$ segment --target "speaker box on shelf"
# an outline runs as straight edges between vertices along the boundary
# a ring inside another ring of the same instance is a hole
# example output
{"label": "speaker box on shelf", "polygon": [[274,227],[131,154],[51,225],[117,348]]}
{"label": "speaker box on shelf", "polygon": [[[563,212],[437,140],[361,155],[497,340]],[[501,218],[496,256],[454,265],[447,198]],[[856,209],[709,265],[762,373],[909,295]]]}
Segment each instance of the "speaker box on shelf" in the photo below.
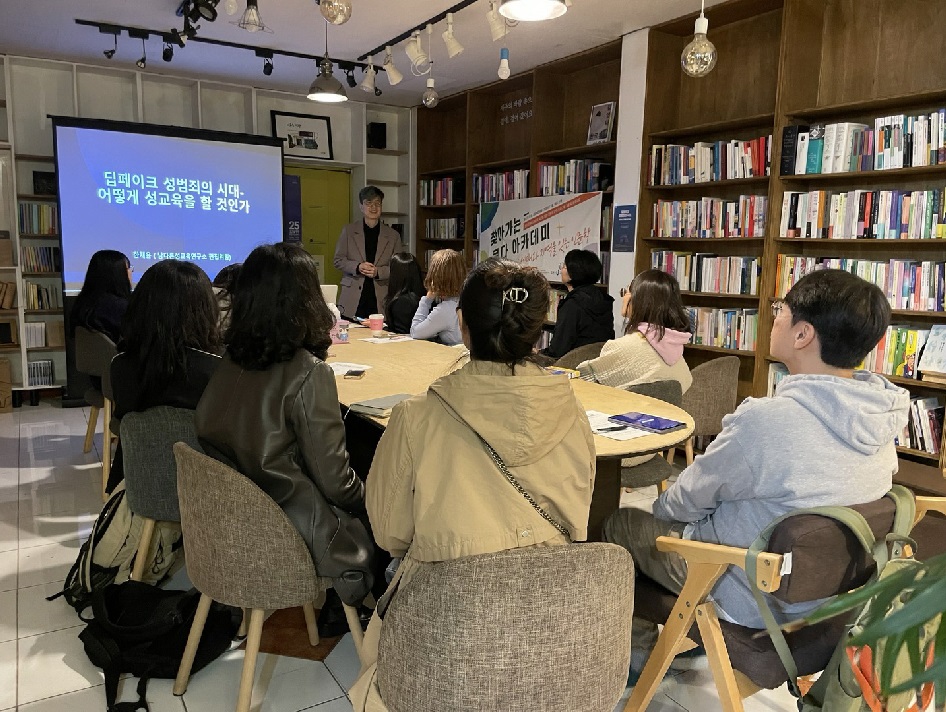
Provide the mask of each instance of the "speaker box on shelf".
{"label": "speaker box on shelf", "polygon": [[382,122],[369,122],[367,125],[367,147],[375,149],[383,149],[387,148],[386,135],[386,124]]}

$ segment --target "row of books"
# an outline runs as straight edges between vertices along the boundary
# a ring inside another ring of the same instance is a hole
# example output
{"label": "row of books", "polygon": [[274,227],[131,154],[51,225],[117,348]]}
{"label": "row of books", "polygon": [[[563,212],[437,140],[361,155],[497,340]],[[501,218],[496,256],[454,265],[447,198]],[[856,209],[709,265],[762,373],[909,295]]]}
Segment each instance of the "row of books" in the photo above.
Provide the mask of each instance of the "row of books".
{"label": "row of books", "polygon": [[46,346],[46,333],[45,331],[46,325],[43,321],[37,322],[28,322],[24,323],[22,328],[23,340],[27,348],[43,347]]}
{"label": "row of books", "polygon": [[856,190],[844,192],[821,191],[801,192],[786,192],[783,197],[780,234],[786,237],[880,239],[946,239],[946,189],[909,191],[891,190]]}
{"label": "row of books", "polygon": [[18,205],[18,222],[20,234],[43,235],[58,235],[58,211],[56,203],[20,201]]}
{"label": "row of books", "polygon": [[425,237],[429,240],[448,240],[462,238],[464,234],[464,229],[465,219],[461,217],[454,218],[446,218],[426,219]]}
{"label": "row of books", "polygon": [[419,202],[421,206],[428,206],[462,204],[465,202],[465,187],[463,179],[448,176],[438,179],[421,179],[419,189]]}
{"label": "row of books", "polygon": [[8,310],[15,307],[17,286],[15,282],[0,282],[0,309]]}
{"label": "row of books", "polygon": [[758,322],[758,309],[728,309],[704,307],[686,307],[690,319],[693,335],[692,344],[704,345],[737,350],[754,350],[756,345]]}
{"label": "row of books", "polygon": [[543,330],[538,339],[535,345],[535,348],[540,351],[548,347],[550,344],[553,332],[547,330]]}
{"label": "row of books", "polygon": [[852,258],[806,257],[779,254],[777,260],[776,293],[782,296],[805,275],[819,269],[840,269],[853,273],[878,286],[885,293],[892,309],[918,311],[944,311],[944,294],[946,290],[946,261],[896,259],[877,261]]}
{"label": "row of books", "polygon": [[911,379],[919,379],[917,362],[930,333],[930,329],[923,329],[902,325],[890,325],[876,346],[865,358],[859,368],[882,374]]}
{"label": "row of books", "polygon": [[939,454],[942,446],[944,415],[944,407],[941,401],[936,397],[919,398],[911,398],[908,425],[896,439],[897,444],[901,446],[935,455]]}
{"label": "row of books", "polygon": [[765,176],[770,175],[771,149],[772,136],[768,135],[749,140],[737,140],[706,142],[697,142],[693,146],[677,144],[659,144],[652,146],[650,161],[650,185],[680,185]]}
{"label": "row of books", "polygon": [[61,268],[60,247],[56,246],[23,246],[21,249],[21,267],[26,272],[36,272],[34,273],[46,272],[50,273],[59,271]]}
{"label": "row of books", "polygon": [[665,238],[713,238],[764,237],[767,212],[767,197],[760,195],[742,195],[734,200],[707,197],[688,201],[658,200],[653,207],[652,237]]}
{"label": "row of books", "polygon": [[43,285],[24,280],[24,308],[31,310],[44,310],[63,309],[61,289],[58,285]]}
{"label": "row of books", "polygon": [[768,373],[766,396],[770,397],[774,396],[780,382],[789,375],[789,371],[785,365],[781,363],[770,363]]}
{"label": "row of books", "polygon": [[874,120],[873,125],[854,122],[787,126],[783,131],[780,174],[787,175],[854,172],[936,165],[946,163],[946,109],[939,109],[928,114],[879,117]]}
{"label": "row of books", "polygon": [[541,162],[537,164],[539,177],[538,194],[544,196],[586,192],[604,191],[614,186],[614,164],[588,159],[573,159],[563,163]]}
{"label": "row of books", "polygon": [[673,275],[677,280],[682,291],[703,292],[722,294],[733,294],[756,295],[758,291],[758,282],[761,272],[760,257],[744,256],[720,256],[708,253],[697,253],[662,250],[653,250],[651,254],[651,266]]}
{"label": "row of books", "polygon": [[557,321],[558,315],[558,309],[560,302],[564,299],[568,292],[552,288],[549,293],[549,306],[547,314],[547,321],[553,322]]}
{"label": "row of books", "polygon": [[50,385],[55,385],[54,369],[52,360],[29,361],[27,370],[28,385],[33,386]]}
{"label": "row of books", "polygon": [[528,197],[529,187],[529,169],[521,169],[489,174],[473,174],[473,201],[479,203],[520,199]]}

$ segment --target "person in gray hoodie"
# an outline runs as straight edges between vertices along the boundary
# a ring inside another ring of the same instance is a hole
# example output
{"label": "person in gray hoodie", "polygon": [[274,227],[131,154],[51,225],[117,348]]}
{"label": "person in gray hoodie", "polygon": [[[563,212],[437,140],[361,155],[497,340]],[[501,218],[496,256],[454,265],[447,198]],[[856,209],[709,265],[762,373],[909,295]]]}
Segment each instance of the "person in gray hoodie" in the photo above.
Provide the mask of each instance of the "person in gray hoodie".
{"label": "person in gray hoodie", "polygon": [[[772,398],[748,398],[724,420],[722,433],[654,504],[653,514],[635,509],[621,509],[609,518],[604,527],[604,539],[629,549],[640,571],[672,591],[679,592],[686,578],[686,562],[676,554],[656,551],[655,538],[663,535],[746,548],[772,520],[795,509],[818,506],[862,504],[879,499],[890,489],[898,464],[894,440],[908,422],[909,394],[880,375],[855,369],[883,335],[890,321],[890,307],[881,289],[856,276],[839,270],[822,270],[803,277],[782,300],[774,302],[770,353],[790,369]],[[764,626],[743,571],[731,566],[711,592],[720,617],[740,625],[760,629]],[[784,604],[768,596],[769,604],[779,623],[791,621],[813,610],[820,602]],[[656,627],[635,619],[633,647],[650,650],[656,638]]]}

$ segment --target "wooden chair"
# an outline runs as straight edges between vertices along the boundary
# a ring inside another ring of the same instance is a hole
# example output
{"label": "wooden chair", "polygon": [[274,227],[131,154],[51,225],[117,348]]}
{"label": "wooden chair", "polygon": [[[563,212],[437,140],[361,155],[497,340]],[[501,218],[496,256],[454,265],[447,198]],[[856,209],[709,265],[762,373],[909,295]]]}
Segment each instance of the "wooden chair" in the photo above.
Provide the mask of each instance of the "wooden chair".
{"label": "wooden chair", "polygon": [[184,442],[197,451],[201,451],[197,438],[194,411],[159,405],[142,413],[132,412],[125,415],[120,426],[127,503],[133,514],[142,517],[142,527],[131,579],[140,581],[151,558],[150,549],[156,522],[180,522],[177,481],[177,469],[173,449],[175,443]]}
{"label": "wooden chair", "polygon": [[117,353],[116,346],[109,337],[102,333],[78,326],[75,331],[76,370],[93,378],[93,384],[84,394],[84,398],[91,406],[88,425],[82,452],[88,453],[91,449],[98,418],[99,410],[103,411],[102,492],[104,500],[110,470],[112,438],[110,428],[112,417],[112,405],[109,373],[111,361]]}
{"label": "wooden chair", "polygon": [[484,712],[498,710],[542,710],[546,712],[611,712],[625,689],[630,652],[630,626],[633,609],[633,562],[626,550],[611,544],[591,543],[565,546],[529,547],[424,565],[398,590],[386,612],[380,636],[377,675],[380,694],[389,712]]}
{"label": "wooden chair", "polygon": [[[760,690],[778,688],[789,678],[767,633],[719,620],[709,594],[718,579],[732,565],[745,570],[747,549],[658,536],[657,549],[664,552],[674,552],[687,559],[687,579],[678,597],[644,576],[638,576],[635,599],[635,615],[665,625],[625,708],[625,712],[644,710],[653,697],[673,658],[702,639],[723,709],[727,712],[743,712],[742,700]],[[767,552],[760,554],[756,582],[757,588],[788,604],[827,598],[863,585],[875,570],[873,561],[848,528],[828,518],[807,513],[785,519],[773,531]],[[849,620],[842,616],[785,635],[801,676],[817,673],[825,668]],[[894,502],[887,497],[872,503],[850,507],[864,515],[876,537],[881,539],[892,530],[895,512]],[[787,554],[791,554],[790,574],[780,574]]]}
{"label": "wooden chair", "polygon": [[597,342],[575,348],[558,359],[553,365],[562,368],[576,369],[579,364],[598,357],[605,343],[606,342]]}
{"label": "wooden chair", "polygon": [[[621,474],[621,485],[627,489],[657,485],[658,492],[663,492],[666,488],[666,481],[673,472],[670,457],[666,459],[656,456],[636,465],[629,464],[634,460],[625,460],[626,464],[622,463]],[[682,400],[682,389],[680,383],[674,380],[663,380],[648,383],[638,384],[626,387],[625,390],[661,400],[680,407]]]}
{"label": "wooden chair", "polygon": [[[187,688],[191,669],[211,603],[215,601],[250,611],[244,662],[236,708],[237,712],[249,710],[265,611],[294,607],[303,607],[310,643],[314,646],[319,644],[314,602],[321,604],[328,581],[318,576],[309,551],[298,532],[279,506],[251,480],[233,469],[179,441],[173,448],[178,470],[178,492],[182,529],[186,540],[188,574],[201,597],[173,689],[174,695],[183,695]],[[363,637],[358,612],[346,604],[344,608],[359,657]]]}
{"label": "wooden chair", "polygon": [[[692,465],[694,458],[694,437],[718,435],[722,430],[722,417],[735,411],[736,405],[740,359],[736,356],[725,356],[697,365],[691,372],[693,380],[691,387],[684,393],[680,406],[694,418],[694,430],[685,444],[686,460],[687,466]],[[675,455],[675,448],[669,450],[668,460],[672,465]]]}

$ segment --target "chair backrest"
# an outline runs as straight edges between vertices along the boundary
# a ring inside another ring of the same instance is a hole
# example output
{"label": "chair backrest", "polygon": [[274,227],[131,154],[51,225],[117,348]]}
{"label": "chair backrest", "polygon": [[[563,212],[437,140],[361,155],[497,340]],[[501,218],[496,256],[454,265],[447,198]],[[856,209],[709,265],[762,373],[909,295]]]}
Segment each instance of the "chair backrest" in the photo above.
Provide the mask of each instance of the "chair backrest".
{"label": "chair backrest", "polygon": [[680,406],[682,401],[682,388],[679,382],[675,380],[670,379],[638,384],[624,387],[624,390],[657,399],[671,404],[676,406]]}
{"label": "chair backrest", "polygon": [[92,376],[103,378],[108,372],[111,361],[117,352],[115,343],[103,333],[91,330],[78,325],[75,330],[75,347],[76,369],[80,372]]}
{"label": "chair backrest", "polygon": [[230,605],[247,608],[276,609],[298,606],[316,600],[320,587],[310,553],[298,532],[279,506],[251,480],[237,471],[183,443],[173,445],[178,469],[178,489],[182,529],[186,543],[188,575],[198,589],[215,600]]}
{"label": "chair backrest", "polygon": [[625,688],[629,661],[634,567],[630,555],[620,547],[601,543],[516,549],[422,566],[404,587],[399,589],[385,615],[379,646],[378,681],[382,697],[390,712],[436,712],[516,710],[611,712]]}
{"label": "chair backrest", "polygon": [[581,363],[598,357],[603,347],[606,342],[596,342],[578,347],[570,351],[557,360],[554,364],[556,367],[575,369]]}
{"label": "chair backrest", "polygon": [[722,418],[735,410],[736,406],[740,359],[736,356],[725,356],[697,365],[691,372],[693,381],[691,386],[683,396],[681,407],[694,418],[694,436],[707,436],[720,434],[722,427]]}
{"label": "chair backrest", "polygon": [[184,442],[200,452],[196,431],[194,411],[159,405],[144,412],[130,412],[121,420],[120,431],[124,474],[128,504],[133,513],[160,521],[180,521],[177,487],[177,468],[174,456],[173,447],[176,442]]}

